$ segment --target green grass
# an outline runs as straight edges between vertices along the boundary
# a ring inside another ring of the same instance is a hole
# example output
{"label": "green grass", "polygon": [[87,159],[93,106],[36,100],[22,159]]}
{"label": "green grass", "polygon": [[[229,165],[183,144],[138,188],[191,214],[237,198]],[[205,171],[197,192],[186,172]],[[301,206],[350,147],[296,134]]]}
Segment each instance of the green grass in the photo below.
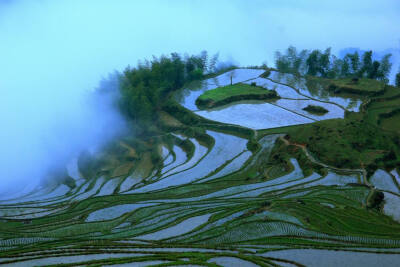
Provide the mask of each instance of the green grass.
{"label": "green grass", "polygon": [[384,94],[376,98],[385,98],[387,99],[395,97],[400,97],[400,88],[389,85],[386,85]]}
{"label": "green grass", "polygon": [[[377,126],[386,131],[399,132],[400,130],[400,117],[398,114],[400,107],[400,95],[396,95],[397,91],[400,93],[400,90],[394,90],[395,88],[391,87],[387,87],[390,88],[386,91],[384,96],[372,98],[367,106],[365,114],[365,120]],[[385,96],[388,91],[390,96]]]}
{"label": "green grass", "polygon": [[261,100],[275,98],[277,97],[276,91],[268,90],[264,88],[241,83],[238,84],[225,86],[204,92],[196,101],[196,104],[201,108],[208,108],[230,103],[231,102],[242,100]]}
{"label": "green grass", "polygon": [[230,85],[210,90],[207,91],[200,96],[199,99],[204,100],[210,99],[214,101],[220,101],[228,97],[233,96],[239,95],[256,94],[265,94],[267,90],[261,87],[253,86],[247,84],[239,83],[238,84]]}
{"label": "green grass", "polygon": [[386,108],[399,108],[400,106],[400,98],[394,98],[392,99],[376,101],[373,101],[368,107],[369,110],[375,109]]}
{"label": "green grass", "polygon": [[[400,156],[398,147],[395,143],[392,135],[383,132],[379,128],[360,121],[347,119],[338,119],[322,121],[301,127],[290,133],[290,141],[295,143],[304,144],[313,155],[322,162],[340,168],[356,168],[369,167],[367,165],[383,167],[400,162]],[[391,159],[387,158],[392,150],[396,155],[396,159]]]}
{"label": "green grass", "polygon": [[388,130],[393,131],[397,131],[395,132],[400,133],[400,114],[396,114],[388,118],[382,118],[381,120],[381,124],[380,124],[382,128]]}
{"label": "green grass", "polygon": [[331,85],[330,86],[331,89],[336,90],[339,92],[350,93],[365,95],[373,94],[383,92],[385,88],[385,84],[383,82],[371,79],[363,78],[361,78],[356,81],[354,81],[350,78],[342,78],[344,79],[340,79],[330,80]]}
{"label": "green grass", "polygon": [[307,85],[311,92],[317,93],[321,88],[327,92],[333,93],[341,96],[348,97],[353,97],[356,95],[362,98],[369,95],[380,95],[381,97],[392,96],[399,94],[400,89],[398,93],[394,89],[394,87],[385,85],[383,82],[371,79],[361,78],[354,82],[351,78],[331,79],[323,78],[319,77],[307,76],[306,75]]}

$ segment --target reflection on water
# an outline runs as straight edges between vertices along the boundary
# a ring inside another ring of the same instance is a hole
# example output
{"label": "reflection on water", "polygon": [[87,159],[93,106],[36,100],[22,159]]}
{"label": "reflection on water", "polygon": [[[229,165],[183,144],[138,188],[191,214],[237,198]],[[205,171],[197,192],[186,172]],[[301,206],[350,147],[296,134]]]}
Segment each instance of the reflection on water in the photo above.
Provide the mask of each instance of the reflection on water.
{"label": "reflection on water", "polygon": [[274,82],[272,80],[264,78],[258,77],[260,78],[253,79],[246,82],[244,83],[250,84],[254,82],[258,86],[264,87],[265,88],[269,90],[275,90],[278,94],[280,97],[294,99],[308,99],[308,98],[298,93],[294,88]]}
{"label": "reflection on water", "polygon": [[[258,77],[265,72],[264,70],[256,69],[236,69],[206,80],[193,82],[175,95],[178,102],[188,109],[194,111],[199,115],[208,119],[225,123],[234,124],[254,129],[263,129],[309,123],[320,120],[339,118],[343,118],[345,110],[358,112],[362,100],[349,97],[334,96],[320,83],[314,80],[310,80],[290,74],[272,71],[267,79]],[[263,87],[269,90],[276,90],[282,99],[268,103],[263,101],[242,101],[212,109],[199,111],[195,103],[197,98],[206,91],[222,86],[228,85],[231,83],[237,83],[242,82],[248,84],[254,82],[259,86]],[[317,115],[309,113],[303,110],[308,105],[313,105],[322,106],[330,112],[323,115]]]}
{"label": "reflection on water", "polygon": [[301,94],[318,100],[332,102],[337,104],[350,111],[358,112],[361,104],[362,104],[362,100],[352,97],[341,97],[333,95],[323,84],[316,80],[307,79],[290,74],[277,72],[278,71],[272,71],[268,78],[274,81],[285,84],[289,85],[298,89]]}
{"label": "reflection on water", "polygon": [[226,86],[232,84],[243,82],[256,78],[266,71],[262,69],[235,69],[222,74],[216,77],[212,78],[202,81],[197,81],[193,82],[186,87],[175,94],[175,99],[183,106],[188,109],[193,111],[198,109],[195,103],[196,99],[202,94],[206,91],[220,87]]}
{"label": "reflection on water", "polygon": [[284,126],[302,124],[315,122],[313,120],[272,104],[259,101],[243,101],[213,109],[201,111],[195,113],[208,119],[225,123],[238,125],[253,129],[261,129],[274,128]]}
{"label": "reflection on water", "polygon": [[[309,100],[278,99],[275,104],[283,108],[299,114],[315,120],[322,120],[338,118],[344,118],[344,110],[338,106],[330,103],[325,103],[313,100],[307,99]],[[329,111],[326,114],[318,115],[313,114],[303,109],[310,105],[321,106]]]}

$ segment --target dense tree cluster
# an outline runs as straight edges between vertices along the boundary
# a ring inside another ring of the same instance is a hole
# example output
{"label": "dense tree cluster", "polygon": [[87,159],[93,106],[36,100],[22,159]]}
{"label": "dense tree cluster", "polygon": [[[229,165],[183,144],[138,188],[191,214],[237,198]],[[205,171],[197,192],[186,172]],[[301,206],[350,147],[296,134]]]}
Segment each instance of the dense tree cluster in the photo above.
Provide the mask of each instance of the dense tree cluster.
{"label": "dense tree cluster", "polygon": [[155,118],[157,109],[161,108],[165,100],[169,93],[180,88],[187,82],[202,78],[205,73],[215,71],[218,54],[209,59],[207,52],[203,51],[200,55],[185,56],[183,57],[177,53],[173,53],[169,56],[162,56],[159,58],[153,57],[153,60],[138,64],[135,68],[127,67],[120,78],[120,89],[121,95],[120,106],[122,113],[134,120],[139,125],[147,124]]}
{"label": "dense tree cluster", "polygon": [[284,53],[276,52],[275,57],[275,66],[279,71],[292,73],[303,74],[328,78],[341,78],[352,77],[376,79],[388,82],[388,77],[392,65],[390,61],[391,54],[387,54],[379,61],[372,59],[372,51],[367,51],[361,56],[356,52],[347,54],[342,58],[337,57],[331,53],[331,48],[326,49],[325,51],[315,50],[303,50],[298,52],[296,48],[291,45]]}

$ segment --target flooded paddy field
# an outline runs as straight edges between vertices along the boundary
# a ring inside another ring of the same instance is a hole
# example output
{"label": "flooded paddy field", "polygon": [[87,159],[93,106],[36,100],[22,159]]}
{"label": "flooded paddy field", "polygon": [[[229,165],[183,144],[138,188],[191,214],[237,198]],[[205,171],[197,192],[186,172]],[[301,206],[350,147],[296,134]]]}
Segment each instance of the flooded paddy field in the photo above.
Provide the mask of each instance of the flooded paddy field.
{"label": "flooded paddy field", "polygon": [[[200,135],[177,129],[168,133],[174,142],[160,146],[161,165],[151,165],[151,170],[143,171],[138,167],[116,177],[105,172],[84,178],[76,158],[67,167],[68,175],[76,181],[75,188],[63,184],[52,186],[34,185],[24,190],[24,195],[12,194],[0,200],[0,263],[16,266],[67,264],[75,265],[134,266],[319,266],[373,266],[378,263],[394,267],[400,260],[400,236],[399,211],[400,199],[398,170],[377,170],[367,180],[361,169],[332,166],[323,163],[302,144],[286,144],[292,149],[286,158],[276,156],[279,140],[285,137],[287,126],[295,127],[331,119],[344,119],[346,110],[359,109],[341,98],[325,97],[305,93],[304,84],[293,83],[294,78],[273,72],[266,78],[258,77],[266,71],[259,69],[237,69],[197,83],[195,87],[182,90],[177,98],[182,106],[194,114],[214,122],[199,124],[203,128]],[[204,91],[231,84],[229,83],[254,82],[268,90],[276,90],[281,98],[270,102],[250,101],[233,103],[214,109],[199,111],[194,102]],[[371,196],[376,189],[385,193],[380,209],[370,208]],[[327,108],[328,113],[320,116],[308,113],[304,109],[309,103]],[[250,133],[247,137],[242,133],[243,129]],[[235,127],[222,128],[227,125]]]}

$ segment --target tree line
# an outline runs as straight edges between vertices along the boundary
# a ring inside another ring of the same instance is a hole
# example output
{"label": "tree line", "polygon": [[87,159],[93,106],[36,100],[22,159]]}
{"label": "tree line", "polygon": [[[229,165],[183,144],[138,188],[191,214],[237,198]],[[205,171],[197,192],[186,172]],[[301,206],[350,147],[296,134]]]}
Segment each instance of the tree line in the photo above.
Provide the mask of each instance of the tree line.
{"label": "tree line", "polygon": [[136,125],[141,126],[146,126],[156,118],[157,111],[162,107],[169,93],[182,87],[185,83],[202,78],[206,73],[215,72],[219,54],[209,57],[207,52],[203,51],[200,55],[186,55],[182,56],[177,53],[173,53],[169,56],[154,57],[151,61],[146,60],[140,63],[135,67],[128,66],[120,76],[120,91],[121,95],[119,103],[120,109],[124,115],[135,121]]}
{"label": "tree line", "polygon": [[[275,66],[279,71],[303,75],[319,76],[325,78],[344,78],[351,77],[375,79],[388,83],[388,78],[392,65],[390,61],[392,54],[386,54],[380,61],[372,59],[373,51],[368,51],[360,55],[357,51],[353,53],[348,53],[342,58],[337,57],[331,53],[331,47],[323,51],[317,50],[305,50],[297,51],[296,47],[291,46],[283,53],[277,51],[275,54]],[[400,74],[399,76],[399,83],[400,81]]]}
{"label": "tree line", "polygon": [[[122,113],[144,129],[157,119],[157,111],[163,107],[170,93],[183,87],[185,83],[202,78],[207,74],[217,72],[218,55],[210,56],[204,51],[197,55],[181,55],[177,53],[173,53],[168,56],[155,57],[151,60],[146,60],[138,63],[136,67],[127,67],[123,72],[118,74],[117,83],[111,87],[119,87],[120,96],[118,105]],[[306,75],[318,76],[328,78],[363,77],[380,80],[387,82],[391,66],[390,60],[391,54],[387,54],[379,61],[372,59],[372,50],[361,55],[357,52],[347,54],[343,58],[339,58],[332,54],[330,47],[324,51],[316,50],[303,50],[299,51],[291,45],[284,53],[276,52],[275,57],[275,64],[278,71]],[[396,77],[396,82],[400,88],[400,72]]]}

